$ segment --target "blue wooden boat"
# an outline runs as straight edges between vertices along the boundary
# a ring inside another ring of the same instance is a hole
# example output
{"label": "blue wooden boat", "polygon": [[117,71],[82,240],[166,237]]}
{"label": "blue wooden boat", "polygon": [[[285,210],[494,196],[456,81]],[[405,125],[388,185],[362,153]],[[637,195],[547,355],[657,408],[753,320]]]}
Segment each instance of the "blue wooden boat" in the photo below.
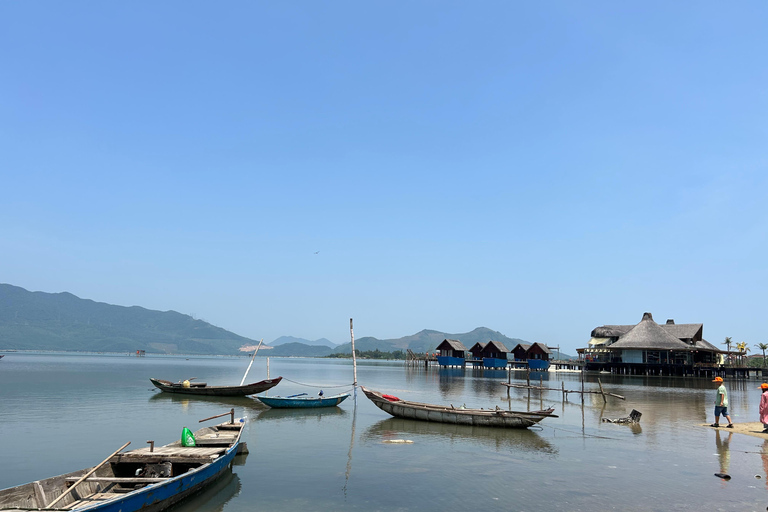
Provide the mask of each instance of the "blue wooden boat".
{"label": "blue wooden boat", "polygon": [[332,407],[337,405],[350,396],[348,393],[339,394],[331,396],[311,396],[304,393],[299,394],[286,397],[275,396],[271,397],[263,396],[256,396],[257,399],[266,405],[273,408],[311,408]]}
{"label": "blue wooden boat", "polygon": [[94,467],[25,484],[0,491],[0,510],[67,510],[109,512],[155,512],[163,510],[210,485],[229,468],[235,456],[244,444],[239,443],[244,423],[232,421],[211,427],[207,427],[194,432],[195,446],[185,446],[179,441],[160,447],[151,446],[123,453],[116,452],[101,463]]}

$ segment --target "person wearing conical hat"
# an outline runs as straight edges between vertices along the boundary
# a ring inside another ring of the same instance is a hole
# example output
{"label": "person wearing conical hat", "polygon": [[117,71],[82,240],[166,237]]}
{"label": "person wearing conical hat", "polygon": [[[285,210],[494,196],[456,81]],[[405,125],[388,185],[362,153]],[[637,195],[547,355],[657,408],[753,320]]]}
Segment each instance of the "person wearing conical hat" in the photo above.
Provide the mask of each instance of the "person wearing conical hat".
{"label": "person wearing conical hat", "polygon": [[759,408],[759,412],[760,420],[763,424],[764,428],[763,433],[768,433],[768,383],[761,384],[761,389],[762,393]]}
{"label": "person wearing conical hat", "polygon": [[733,424],[727,410],[728,400],[727,391],[723,383],[723,378],[719,377],[716,377],[712,382],[718,383],[718,385],[715,403],[715,408],[714,412],[715,416],[715,422],[709,426],[714,427],[720,427],[719,420],[721,415],[728,420],[727,428],[733,428]]}

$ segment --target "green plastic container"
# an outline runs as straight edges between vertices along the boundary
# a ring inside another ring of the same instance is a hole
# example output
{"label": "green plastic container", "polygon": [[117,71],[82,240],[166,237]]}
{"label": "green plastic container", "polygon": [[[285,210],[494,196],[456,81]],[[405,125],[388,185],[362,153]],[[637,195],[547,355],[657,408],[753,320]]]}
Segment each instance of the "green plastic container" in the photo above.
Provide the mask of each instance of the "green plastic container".
{"label": "green plastic container", "polygon": [[184,447],[192,447],[196,446],[195,438],[190,430],[186,427],[184,427],[181,434],[181,445]]}

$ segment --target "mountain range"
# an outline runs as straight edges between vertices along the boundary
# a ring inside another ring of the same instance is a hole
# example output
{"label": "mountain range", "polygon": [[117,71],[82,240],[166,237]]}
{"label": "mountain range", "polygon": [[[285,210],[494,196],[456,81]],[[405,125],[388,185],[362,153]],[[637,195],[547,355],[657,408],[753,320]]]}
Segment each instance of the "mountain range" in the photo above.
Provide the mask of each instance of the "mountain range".
{"label": "mountain range", "polygon": [[[106,352],[133,352],[144,349],[147,353],[178,354],[216,354],[229,355],[252,351],[257,342],[208,323],[174,311],[155,311],[136,306],[127,307],[107,304],[79,298],[69,292],[55,293],[33,292],[8,284],[0,284],[0,349]],[[395,339],[378,339],[374,337],[363,337],[356,340],[355,348],[360,351],[378,350],[385,352],[410,349],[417,353],[432,352],[443,339],[459,339],[468,349],[477,342],[500,341],[510,350],[518,343],[530,343],[517,338],[511,338],[485,327],[479,327],[467,333],[451,334],[433,330],[423,330],[415,334]],[[290,336],[282,336],[260,348],[258,356],[286,356],[321,357],[336,353],[351,353],[351,343],[336,345],[323,337],[314,341]]]}

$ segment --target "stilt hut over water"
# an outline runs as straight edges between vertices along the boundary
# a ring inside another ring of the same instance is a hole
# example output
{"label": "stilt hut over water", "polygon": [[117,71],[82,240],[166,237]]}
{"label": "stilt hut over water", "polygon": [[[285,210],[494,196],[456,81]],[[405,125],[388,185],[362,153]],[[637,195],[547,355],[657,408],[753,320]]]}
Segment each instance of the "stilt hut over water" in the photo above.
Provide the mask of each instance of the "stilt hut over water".
{"label": "stilt hut over water", "polygon": [[477,361],[481,361],[483,357],[483,350],[487,344],[487,342],[476,342],[470,349],[471,356],[473,360]]}
{"label": "stilt hut over water", "polygon": [[664,324],[657,324],[653,319],[651,313],[645,313],[638,325],[605,325],[594,329],[591,334],[591,339],[587,348],[577,350],[580,356],[584,358],[587,370],[604,370],[625,373],[650,373],[683,375],[693,373],[694,368],[702,366],[714,367],[719,364],[719,355],[721,351],[702,338],[703,324],[677,324],[671,319]]}
{"label": "stilt hut over water", "polygon": [[533,370],[548,370],[550,362],[551,351],[548,346],[542,343],[535,342],[530,346],[526,352],[528,367]]}
{"label": "stilt hut over water", "polygon": [[508,354],[511,352],[500,342],[491,340],[485,345],[481,352],[483,363],[483,367],[490,368],[506,368],[508,363]]}
{"label": "stilt hut over water", "polygon": [[[519,343],[511,350],[512,358],[516,363],[521,363],[516,366],[518,367],[527,367],[528,351],[531,345],[529,344]],[[526,365],[521,364],[526,362]]]}
{"label": "stilt hut over water", "polygon": [[439,354],[437,357],[438,364],[441,366],[465,366],[466,360],[467,348],[458,340],[445,339],[436,348]]}

